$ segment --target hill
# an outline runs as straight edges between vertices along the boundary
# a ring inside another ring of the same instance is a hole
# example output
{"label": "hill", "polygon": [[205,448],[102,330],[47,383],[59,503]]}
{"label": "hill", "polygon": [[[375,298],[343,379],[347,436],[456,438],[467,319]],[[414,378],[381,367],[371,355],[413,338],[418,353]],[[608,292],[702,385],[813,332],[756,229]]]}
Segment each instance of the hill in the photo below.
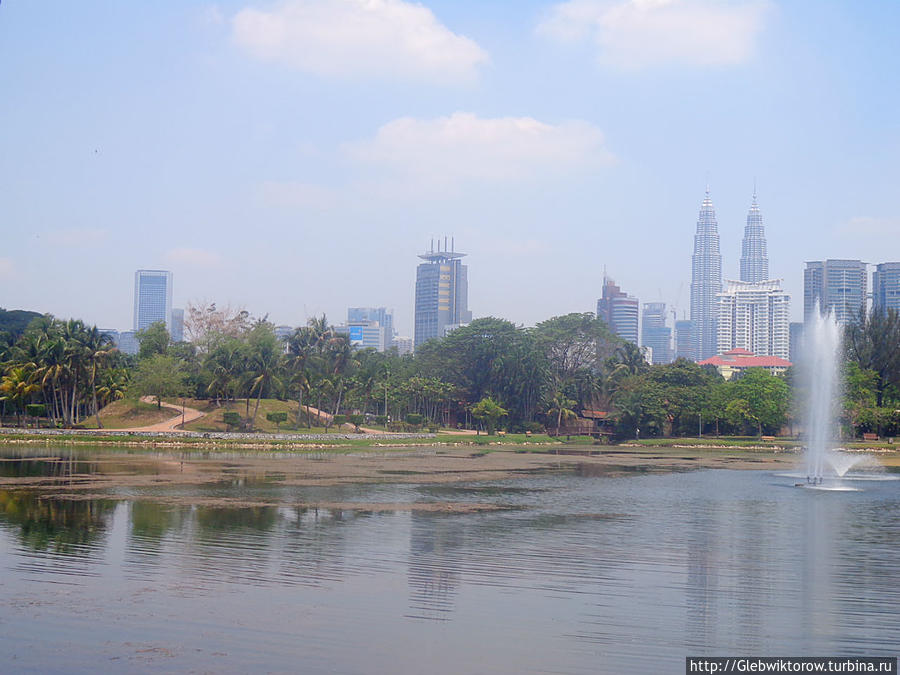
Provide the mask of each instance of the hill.
{"label": "hill", "polygon": [[17,339],[22,334],[33,319],[43,316],[41,313],[25,310],[6,310],[0,307],[0,332],[5,332],[11,334],[13,339]]}

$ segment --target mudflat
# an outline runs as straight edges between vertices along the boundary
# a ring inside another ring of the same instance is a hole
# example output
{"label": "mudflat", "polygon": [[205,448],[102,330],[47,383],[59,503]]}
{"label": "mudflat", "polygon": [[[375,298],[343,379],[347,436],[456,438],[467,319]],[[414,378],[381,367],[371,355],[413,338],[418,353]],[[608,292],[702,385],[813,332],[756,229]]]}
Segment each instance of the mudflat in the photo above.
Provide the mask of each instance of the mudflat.
{"label": "mudflat", "polygon": [[[48,499],[139,499],[170,503],[245,507],[289,504],[282,499],[266,499],[184,493],[173,495],[164,488],[226,484],[267,485],[275,487],[327,486],[372,483],[412,483],[427,484],[507,480],[551,472],[593,476],[667,472],[717,468],[740,469],[789,469],[798,465],[801,457],[795,451],[751,450],[740,448],[674,448],[567,446],[534,451],[511,446],[474,447],[421,446],[410,449],[377,449],[354,452],[203,452],[174,449],[143,451],[105,449],[95,451],[22,447],[22,452],[16,452],[15,446],[7,446],[0,460],[0,489],[33,491]],[[489,504],[432,503],[414,504],[348,503],[302,503],[307,506],[364,510],[475,511],[497,508]],[[15,470],[27,463],[30,470]]]}

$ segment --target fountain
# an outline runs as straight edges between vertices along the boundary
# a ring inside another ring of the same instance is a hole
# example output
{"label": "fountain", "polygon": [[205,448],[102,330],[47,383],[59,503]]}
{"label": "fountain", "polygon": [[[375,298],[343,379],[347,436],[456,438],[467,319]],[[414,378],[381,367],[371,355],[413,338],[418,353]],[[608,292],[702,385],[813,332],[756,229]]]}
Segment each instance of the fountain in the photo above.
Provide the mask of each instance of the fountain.
{"label": "fountain", "polygon": [[805,373],[804,381],[808,389],[807,431],[807,444],[805,456],[805,483],[797,483],[796,486],[835,490],[856,490],[845,483],[851,480],[891,480],[895,478],[870,472],[850,473],[851,468],[864,466],[868,469],[880,467],[874,457],[840,451],[836,446],[840,435],[838,422],[841,397],[840,360],[842,330],[832,314],[821,314],[816,306],[804,342],[803,369]]}
{"label": "fountain", "polygon": [[822,315],[817,306],[808,324],[804,342],[804,355],[809,393],[807,419],[806,475],[808,484],[819,485],[823,482],[826,464],[833,466],[828,460],[833,451],[837,426],[837,407],[840,397],[839,362],[841,343],[841,329],[832,313]]}

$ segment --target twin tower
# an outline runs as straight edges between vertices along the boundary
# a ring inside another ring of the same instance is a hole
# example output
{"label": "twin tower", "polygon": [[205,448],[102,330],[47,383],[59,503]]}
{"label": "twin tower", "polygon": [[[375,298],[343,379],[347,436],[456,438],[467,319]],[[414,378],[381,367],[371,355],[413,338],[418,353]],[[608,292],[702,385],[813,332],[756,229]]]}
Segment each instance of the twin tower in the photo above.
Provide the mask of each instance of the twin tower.
{"label": "twin tower", "polygon": [[691,353],[679,355],[700,361],[736,348],[746,349],[758,355],[787,357],[789,350],[789,298],[782,292],[780,281],[770,279],[766,239],[755,190],[745,226],[740,263],[740,281],[729,281],[723,289],[722,260],[716,216],[708,186],[697,223],[692,260],[691,305],[691,322],[681,330],[690,330],[690,340],[679,339],[680,344],[688,346]]}

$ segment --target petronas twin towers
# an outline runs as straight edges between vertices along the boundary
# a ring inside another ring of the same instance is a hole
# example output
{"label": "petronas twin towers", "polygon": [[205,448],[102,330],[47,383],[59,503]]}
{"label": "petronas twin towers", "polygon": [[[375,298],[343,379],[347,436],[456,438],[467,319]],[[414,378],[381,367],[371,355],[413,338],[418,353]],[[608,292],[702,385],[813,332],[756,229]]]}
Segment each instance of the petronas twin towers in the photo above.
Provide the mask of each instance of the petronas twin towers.
{"label": "petronas twin towers", "polygon": [[[768,311],[760,313],[760,308],[748,308],[746,317],[742,315],[740,298],[736,300],[731,296],[751,294],[755,299],[777,293],[785,302],[789,299],[780,290],[780,284],[770,282],[766,240],[755,190],[744,233],[740,263],[740,282],[729,282],[728,290],[723,293],[722,261],[717,219],[708,187],[700,209],[694,241],[692,262],[691,303],[692,357],[699,362],[723,352],[725,348],[754,348],[758,355],[780,355],[780,325],[775,328],[776,338],[772,338],[772,327],[766,318],[768,326],[754,325],[756,316],[771,315]],[[786,335],[788,328],[786,321],[783,329]],[[766,297],[766,302],[771,304],[771,297]],[[726,311],[734,315],[723,316]]]}

